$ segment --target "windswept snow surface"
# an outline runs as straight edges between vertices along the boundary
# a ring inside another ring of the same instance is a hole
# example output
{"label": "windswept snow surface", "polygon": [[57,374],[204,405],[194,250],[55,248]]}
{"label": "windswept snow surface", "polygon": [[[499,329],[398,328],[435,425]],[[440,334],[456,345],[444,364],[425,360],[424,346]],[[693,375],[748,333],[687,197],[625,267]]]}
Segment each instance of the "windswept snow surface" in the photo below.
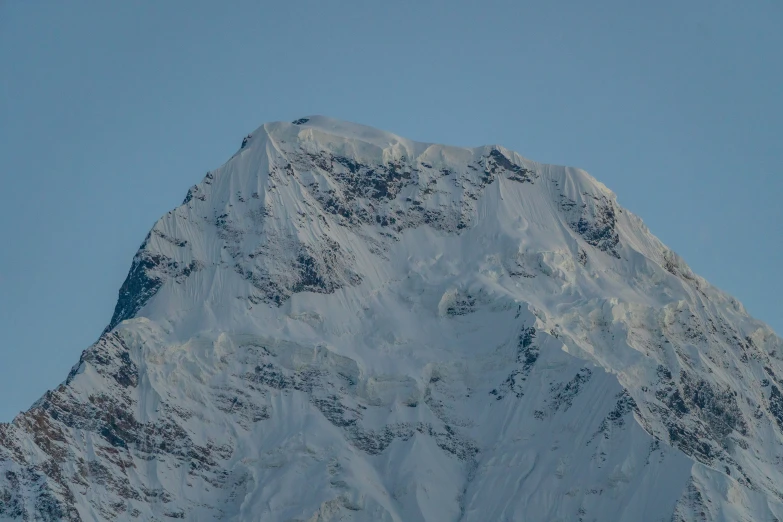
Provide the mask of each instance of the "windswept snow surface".
{"label": "windswept snow surface", "polygon": [[364,126],[317,116],[263,125],[229,161],[189,190],[185,202],[156,222],[135,257],[109,327],[73,369],[65,382],[0,430],[0,520],[90,520],[395,521],[783,521],[783,346],[768,327],[748,316],[739,302],[708,284],[649,232],[640,219],[617,205],[615,195],[582,170],[536,163],[498,146],[462,148],[416,142]]}

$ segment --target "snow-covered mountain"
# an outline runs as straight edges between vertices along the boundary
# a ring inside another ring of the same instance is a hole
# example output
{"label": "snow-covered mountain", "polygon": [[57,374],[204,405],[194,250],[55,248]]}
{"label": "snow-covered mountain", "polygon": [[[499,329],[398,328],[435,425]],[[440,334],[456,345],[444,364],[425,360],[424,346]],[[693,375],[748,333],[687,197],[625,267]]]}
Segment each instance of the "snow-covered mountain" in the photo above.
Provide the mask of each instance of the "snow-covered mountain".
{"label": "snow-covered mountain", "polygon": [[158,220],[135,256],[108,328],[58,387],[0,429],[0,520],[390,521],[783,521],[783,342],[766,326],[748,316],[739,302],[708,284],[649,232],[640,219],[617,205],[614,194],[582,170],[536,163],[498,146],[463,148],[414,142],[379,130],[321,117],[262,125],[224,166],[207,174],[178,207]]}

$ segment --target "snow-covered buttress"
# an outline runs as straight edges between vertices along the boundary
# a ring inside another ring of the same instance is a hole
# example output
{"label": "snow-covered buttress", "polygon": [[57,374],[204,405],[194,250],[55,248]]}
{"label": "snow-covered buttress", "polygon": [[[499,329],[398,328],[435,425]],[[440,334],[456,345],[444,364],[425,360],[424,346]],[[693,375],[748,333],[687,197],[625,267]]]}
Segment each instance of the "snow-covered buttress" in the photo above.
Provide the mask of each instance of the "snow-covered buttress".
{"label": "snow-covered buttress", "polygon": [[168,520],[460,522],[495,521],[783,521],[783,344],[768,327],[748,316],[738,301],[711,286],[649,232],[640,219],[618,205],[614,194],[582,170],[535,163],[499,146],[464,148],[414,142],[379,130],[322,117],[262,125],[227,163],[190,189],[184,202],[157,221],[134,258],[109,326],[60,385],[0,429],[0,520]]}

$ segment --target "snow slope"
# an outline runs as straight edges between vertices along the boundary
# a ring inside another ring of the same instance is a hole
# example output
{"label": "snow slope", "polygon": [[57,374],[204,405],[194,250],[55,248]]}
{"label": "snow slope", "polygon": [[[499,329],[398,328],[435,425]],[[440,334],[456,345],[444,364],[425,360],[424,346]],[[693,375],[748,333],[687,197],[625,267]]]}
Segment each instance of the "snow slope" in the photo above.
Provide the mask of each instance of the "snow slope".
{"label": "snow slope", "polygon": [[783,519],[783,345],[768,327],[748,316],[739,302],[699,278],[632,214],[618,206],[614,194],[582,170],[535,163],[501,147],[461,148],[415,142],[365,126],[317,116],[263,125],[228,162],[190,189],[184,203],[156,222],[134,259],[109,327],[72,370],[65,382],[0,430],[0,520],[82,520],[447,521],[755,521]]}

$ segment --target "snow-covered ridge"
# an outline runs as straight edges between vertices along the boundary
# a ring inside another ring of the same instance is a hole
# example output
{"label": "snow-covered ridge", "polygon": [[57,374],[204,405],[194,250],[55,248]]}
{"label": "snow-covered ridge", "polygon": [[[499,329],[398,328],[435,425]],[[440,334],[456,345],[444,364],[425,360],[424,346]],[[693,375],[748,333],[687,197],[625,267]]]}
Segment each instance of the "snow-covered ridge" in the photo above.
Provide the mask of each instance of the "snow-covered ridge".
{"label": "snow-covered ridge", "polygon": [[783,439],[783,345],[768,327],[749,317],[737,301],[711,286],[649,232],[640,219],[618,205],[614,194],[582,170],[535,163],[499,146],[464,148],[416,142],[365,126],[314,116],[290,122],[267,123],[255,131],[231,159],[190,189],[183,203],[157,221],[134,258],[110,325],[95,345],[87,349],[64,383],[0,430],[0,519],[85,520],[386,520],[390,521],[491,520],[772,520],[783,517],[781,446]]}

